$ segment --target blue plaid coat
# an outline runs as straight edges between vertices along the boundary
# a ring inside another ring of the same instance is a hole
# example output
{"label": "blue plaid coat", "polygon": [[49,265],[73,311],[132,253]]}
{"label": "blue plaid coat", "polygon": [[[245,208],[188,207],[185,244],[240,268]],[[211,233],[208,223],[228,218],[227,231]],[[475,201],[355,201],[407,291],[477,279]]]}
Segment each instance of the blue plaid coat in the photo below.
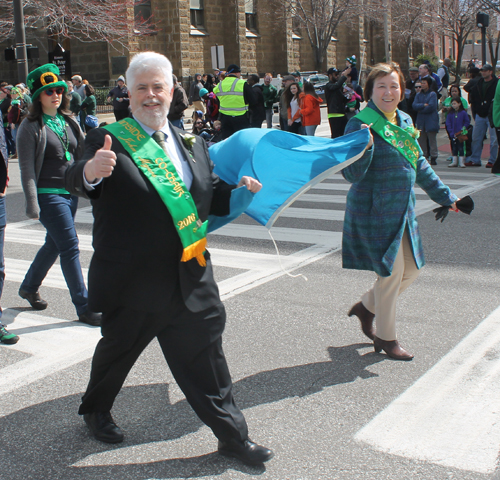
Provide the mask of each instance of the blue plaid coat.
{"label": "blue plaid coat", "polygon": [[[352,184],[347,196],[343,233],[343,246],[342,255],[344,268],[373,271],[383,277],[390,276],[405,228],[409,230],[409,235],[415,261],[419,270],[425,263],[424,256],[415,213],[415,202],[414,183],[420,186],[435,202],[444,206],[450,205],[458,199],[438,177],[422,154],[418,160],[416,171],[404,156],[373,132],[374,145],[358,160],[342,171],[344,178]],[[413,124],[409,115],[397,110],[397,125],[404,128]],[[356,118],[352,118],[348,123],[345,130],[346,134],[360,129],[362,122]],[[366,108],[371,108],[383,115],[371,100]]]}

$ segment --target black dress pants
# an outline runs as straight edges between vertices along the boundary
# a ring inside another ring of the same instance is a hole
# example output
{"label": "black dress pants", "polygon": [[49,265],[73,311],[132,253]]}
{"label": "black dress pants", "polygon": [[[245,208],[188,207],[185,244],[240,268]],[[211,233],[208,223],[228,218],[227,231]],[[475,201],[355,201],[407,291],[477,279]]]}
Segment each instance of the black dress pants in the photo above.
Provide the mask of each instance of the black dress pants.
{"label": "black dress pants", "polygon": [[329,117],[329,122],[331,133],[331,139],[340,137],[344,135],[344,131],[347,124],[347,119],[345,115],[344,115],[340,117]]}
{"label": "black dress pants", "polygon": [[114,115],[117,122],[125,118],[128,118],[129,116],[129,110],[127,109],[114,109]]}
{"label": "black dress pants", "polygon": [[212,429],[215,435],[222,440],[236,439],[243,440],[248,438],[247,424],[242,413],[235,404],[232,392],[232,383],[222,347],[222,334],[225,324],[225,310],[222,303],[205,311],[194,313],[186,309],[179,292],[168,309],[159,313],[150,313],[122,308],[103,314],[102,323],[102,338],[97,345],[92,362],[91,378],[78,413],[83,414],[98,411],[109,412],[129,372],[139,356],[151,341],[157,337],[165,358],[175,379],[192,408],[201,420]]}
{"label": "black dress pants", "polygon": [[249,117],[247,113],[243,115],[237,116],[231,116],[223,114],[220,115],[221,125],[222,139],[226,139],[236,132],[243,129],[250,128],[250,124]]}

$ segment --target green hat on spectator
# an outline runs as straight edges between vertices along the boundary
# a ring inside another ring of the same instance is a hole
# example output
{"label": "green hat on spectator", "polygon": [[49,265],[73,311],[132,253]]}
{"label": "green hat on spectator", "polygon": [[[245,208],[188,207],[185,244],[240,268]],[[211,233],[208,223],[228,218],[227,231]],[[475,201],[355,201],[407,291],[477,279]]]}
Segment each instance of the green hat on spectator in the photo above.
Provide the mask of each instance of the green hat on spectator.
{"label": "green hat on spectator", "polygon": [[27,85],[32,93],[32,100],[35,100],[43,91],[60,87],[63,88],[66,94],[67,90],[67,85],[65,81],[61,79],[59,68],[54,64],[50,63],[41,66],[30,72],[27,78]]}

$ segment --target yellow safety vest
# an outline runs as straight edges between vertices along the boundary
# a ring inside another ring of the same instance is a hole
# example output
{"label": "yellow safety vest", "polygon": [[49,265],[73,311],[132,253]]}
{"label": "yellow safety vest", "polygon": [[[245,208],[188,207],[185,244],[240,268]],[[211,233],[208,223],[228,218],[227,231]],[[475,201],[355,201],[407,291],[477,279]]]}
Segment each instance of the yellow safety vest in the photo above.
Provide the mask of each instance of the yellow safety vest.
{"label": "yellow safety vest", "polygon": [[243,93],[245,81],[236,77],[227,77],[215,87],[213,91],[219,100],[220,104],[220,112],[226,115],[233,116],[240,116],[245,114],[248,110],[248,105],[245,104],[244,93]]}

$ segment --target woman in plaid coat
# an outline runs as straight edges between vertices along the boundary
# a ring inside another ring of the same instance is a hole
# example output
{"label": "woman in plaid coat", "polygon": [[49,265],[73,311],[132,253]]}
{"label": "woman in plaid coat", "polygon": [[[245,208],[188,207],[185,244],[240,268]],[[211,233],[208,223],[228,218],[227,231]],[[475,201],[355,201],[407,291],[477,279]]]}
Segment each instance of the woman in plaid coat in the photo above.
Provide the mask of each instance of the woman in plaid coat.
{"label": "woman in plaid coat", "polygon": [[[457,211],[455,203],[457,198],[435,173],[423,155],[417,143],[412,140],[416,148],[413,165],[408,158],[379,134],[373,134],[373,141],[360,159],[343,170],[343,175],[352,185],[348,193],[343,232],[343,268],[374,271],[379,276],[373,286],[349,312],[349,316],[356,315],[360,319],[363,332],[374,341],[375,350],[379,352],[383,349],[390,357],[401,360],[409,360],[414,357],[401,347],[396,337],[395,322],[396,298],[416,279],[419,270],[425,263],[415,212],[415,200],[414,183],[419,186],[437,203]],[[388,122],[416,136],[410,116],[398,110],[397,105],[404,96],[405,86],[404,78],[396,66],[380,63],[372,69],[365,87],[365,97],[369,102],[367,108],[371,109]],[[349,122],[345,130],[346,134],[369,126],[355,116]],[[372,325],[376,318],[376,331]]]}

